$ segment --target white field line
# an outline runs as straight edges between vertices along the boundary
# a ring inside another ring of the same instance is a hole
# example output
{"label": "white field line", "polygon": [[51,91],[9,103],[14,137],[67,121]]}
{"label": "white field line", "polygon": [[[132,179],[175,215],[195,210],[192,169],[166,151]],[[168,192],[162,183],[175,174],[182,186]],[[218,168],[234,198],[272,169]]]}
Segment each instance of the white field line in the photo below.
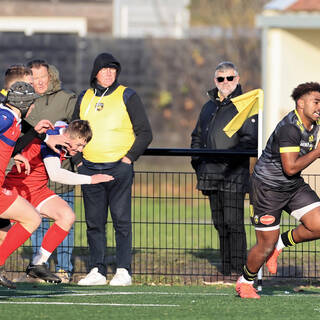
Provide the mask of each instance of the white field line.
{"label": "white field line", "polygon": [[128,304],[108,303],[83,303],[63,302],[28,302],[8,301],[0,301],[0,304],[13,304],[34,305],[73,305],[94,306],[116,306],[123,307],[121,306],[128,307],[179,307],[180,305],[157,304]]}
{"label": "white field line", "polygon": [[[164,295],[171,296],[169,295],[182,296],[235,296],[237,293],[206,293],[196,292],[192,293],[180,292],[147,292],[149,291],[143,292],[119,292],[107,291],[103,292],[99,291],[100,292],[88,291],[64,291],[60,292],[54,292],[46,294],[41,294],[17,295],[10,295],[0,296],[0,299],[30,299],[39,298],[66,297],[97,296],[120,295]],[[295,297],[300,296],[315,297],[319,298],[320,294],[296,293],[277,293],[279,294],[267,295],[264,296],[281,297]],[[263,296],[264,294],[259,293]],[[0,303],[5,303],[3,302],[0,301]]]}
{"label": "white field line", "polygon": [[46,294],[42,294],[32,295],[34,294],[26,295],[22,296],[22,295],[17,296],[13,295],[4,296],[0,296],[0,299],[5,298],[13,298],[17,299],[22,298],[20,299],[32,298],[65,297],[88,296],[97,296],[120,295],[179,295],[183,296],[188,295],[213,296],[228,296],[231,294],[225,293],[191,293],[157,292],[103,292],[80,292],[80,293],[76,291],[65,291],[63,292],[52,293]]}

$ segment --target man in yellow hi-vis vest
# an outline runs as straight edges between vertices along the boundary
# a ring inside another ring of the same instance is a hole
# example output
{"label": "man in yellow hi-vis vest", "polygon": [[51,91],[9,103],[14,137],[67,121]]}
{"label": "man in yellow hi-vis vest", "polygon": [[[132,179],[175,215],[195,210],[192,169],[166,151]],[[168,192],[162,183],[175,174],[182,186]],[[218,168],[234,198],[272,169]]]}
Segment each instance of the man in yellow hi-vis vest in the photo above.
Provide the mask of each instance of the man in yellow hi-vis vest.
{"label": "man in yellow hi-vis vest", "polygon": [[78,166],[78,172],[83,174],[92,175],[98,172],[112,175],[115,180],[108,184],[101,183],[94,186],[88,185],[82,185],[87,227],[87,235],[90,254],[90,271],[87,276],[79,281],[78,285],[106,285],[106,275],[105,250],[106,240],[105,227],[109,207],[115,231],[116,245],[116,256],[117,272],[109,284],[113,286],[120,286],[131,285],[132,236],[131,225],[131,189],[133,181],[133,164],[149,145],[152,139],[152,134],[149,122],[143,105],[136,91],[119,84],[117,80],[122,67],[117,59],[108,53],[101,53],[95,59],[90,79],[91,88],[82,92],[77,101],[73,118],[78,118],[89,121],[93,134],[92,139],[83,150],[82,158],[75,161]]}

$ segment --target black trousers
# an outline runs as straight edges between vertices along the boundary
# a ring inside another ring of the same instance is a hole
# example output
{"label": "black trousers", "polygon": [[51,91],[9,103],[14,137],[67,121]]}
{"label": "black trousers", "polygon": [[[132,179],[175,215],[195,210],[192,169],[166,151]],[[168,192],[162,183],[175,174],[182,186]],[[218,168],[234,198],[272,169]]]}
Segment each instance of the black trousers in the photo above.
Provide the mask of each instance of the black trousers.
{"label": "black trousers", "polygon": [[91,175],[100,173],[112,175],[116,180],[104,183],[82,185],[85,213],[87,228],[87,235],[90,257],[90,270],[96,266],[101,274],[106,275],[107,269],[105,261],[106,237],[106,232],[105,228],[108,214],[109,207],[115,232],[116,248],[116,258],[117,268],[126,268],[131,274],[132,246],[131,200],[131,192],[133,180],[133,165],[120,162],[114,167],[109,169],[97,170],[93,170],[81,165],[78,170],[81,174]]}
{"label": "black trousers", "polygon": [[218,232],[220,241],[220,252],[222,263],[222,273],[228,275],[233,271],[240,273],[246,261],[247,249],[246,237],[244,225],[244,193],[223,191],[211,191],[209,197],[213,223]]}

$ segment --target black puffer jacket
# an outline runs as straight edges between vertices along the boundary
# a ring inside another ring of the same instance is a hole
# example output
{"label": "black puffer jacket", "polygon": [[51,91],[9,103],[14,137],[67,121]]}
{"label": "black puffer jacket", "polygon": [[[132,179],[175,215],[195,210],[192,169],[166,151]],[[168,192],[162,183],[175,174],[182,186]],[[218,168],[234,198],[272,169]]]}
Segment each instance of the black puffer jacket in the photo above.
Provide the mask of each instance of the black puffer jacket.
{"label": "black puffer jacket", "polygon": [[[227,98],[220,102],[217,88],[208,92],[210,99],[202,108],[198,121],[195,128],[192,133],[192,137],[191,148],[200,148],[216,150],[248,150],[257,149],[258,127],[258,119],[256,115],[246,120],[242,127],[230,138],[225,133],[223,129],[238,112],[236,108],[230,100],[230,99],[242,94],[241,86],[239,84],[234,91]],[[249,168],[249,159],[244,159],[233,156],[228,158],[196,157],[192,157],[192,165],[196,172],[198,181],[197,188],[206,194],[211,190],[215,190],[237,192],[248,192]]]}

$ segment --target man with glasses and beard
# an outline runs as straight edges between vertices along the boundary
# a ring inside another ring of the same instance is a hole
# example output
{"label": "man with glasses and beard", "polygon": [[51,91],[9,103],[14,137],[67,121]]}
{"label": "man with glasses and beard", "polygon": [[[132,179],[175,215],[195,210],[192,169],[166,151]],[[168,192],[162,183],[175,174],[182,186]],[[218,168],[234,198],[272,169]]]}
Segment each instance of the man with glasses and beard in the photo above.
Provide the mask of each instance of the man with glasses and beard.
{"label": "man with glasses and beard", "polygon": [[[238,274],[241,273],[243,264],[246,259],[247,248],[244,224],[244,200],[245,194],[248,190],[249,172],[249,159],[235,156],[225,157],[203,157],[193,157],[191,163],[197,174],[197,189],[201,190],[203,194],[209,197],[213,223],[218,232],[220,243],[221,267],[219,271],[225,276],[230,275],[234,272]],[[215,68],[214,81],[216,88],[208,91],[209,101],[203,106],[195,128],[192,133],[191,148],[196,149],[227,150],[242,150],[257,149],[258,125],[257,115],[248,118],[234,135],[229,137],[223,129],[239,113],[231,99],[243,94],[239,82],[240,78],[237,69],[233,63],[228,61],[223,61]]]}

